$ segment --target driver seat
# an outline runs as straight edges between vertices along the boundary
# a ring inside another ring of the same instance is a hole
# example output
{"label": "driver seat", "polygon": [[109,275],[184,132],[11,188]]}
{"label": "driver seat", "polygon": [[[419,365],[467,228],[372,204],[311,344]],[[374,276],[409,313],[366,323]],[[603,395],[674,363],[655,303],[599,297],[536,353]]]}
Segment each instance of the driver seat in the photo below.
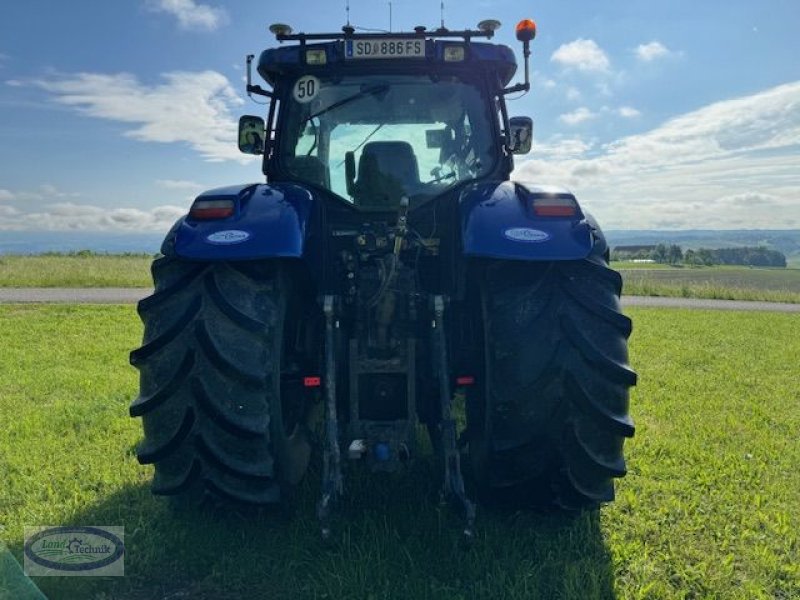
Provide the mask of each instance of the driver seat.
{"label": "driver seat", "polygon": [[393,207],[399,205],[400,199],[403,195],[410,195],[420,184],[418,163],[412,147],[407,141],[391,141],[387,142],[370,142],[365,145],[359,159],[358,178],[354,184],[355,202],[361,205],[381,207]]}

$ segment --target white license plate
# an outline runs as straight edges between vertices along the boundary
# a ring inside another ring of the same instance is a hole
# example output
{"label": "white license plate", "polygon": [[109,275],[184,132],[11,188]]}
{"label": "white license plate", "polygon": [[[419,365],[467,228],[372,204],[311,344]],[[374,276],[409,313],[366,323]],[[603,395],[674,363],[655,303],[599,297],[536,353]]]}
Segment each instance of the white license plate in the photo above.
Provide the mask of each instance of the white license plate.
{"label": "white license plate", "polygon": [[392,39],[346,40],[345,55],[347,59],[384,59],[425,57],[426,44],[424,39]]}

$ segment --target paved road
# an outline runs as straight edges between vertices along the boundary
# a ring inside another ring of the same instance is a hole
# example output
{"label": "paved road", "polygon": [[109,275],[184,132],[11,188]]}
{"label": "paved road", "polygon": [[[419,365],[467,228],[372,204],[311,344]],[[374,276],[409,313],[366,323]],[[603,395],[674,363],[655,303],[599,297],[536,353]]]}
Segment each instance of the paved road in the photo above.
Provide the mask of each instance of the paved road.
{"label": "paved road", "polygon": [[134,303],[152,293],[152,289],[148,288],[0,288],[0,303],[69,303],[92,304],[125,304]]}
{"label": "paved road", "polygon": [[[134,303],[153,292],[148,288],[0,288],[0,303],[72,303],[95,304],[125,304]],[[783,312],[800,313],[800,304],[792,304],[760,302],[652,297],[625,296],[622,300],[623,307],[637,306],[737,310]]]}
{"label": "paved road", "polygon": [[623,307],[636,306],[707,309],[758,311],[800,313],[800,304],[794,304],[767,302],[720,300],[704,299],[654,297],[627,296],[622,298]]}

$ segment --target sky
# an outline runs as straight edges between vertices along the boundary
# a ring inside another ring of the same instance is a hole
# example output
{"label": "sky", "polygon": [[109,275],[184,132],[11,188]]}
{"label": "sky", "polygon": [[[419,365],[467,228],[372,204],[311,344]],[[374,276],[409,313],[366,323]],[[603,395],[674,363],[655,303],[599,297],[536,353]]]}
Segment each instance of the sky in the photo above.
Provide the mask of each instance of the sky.
{"label": "sky", "polygon": [[[514,0],[445,0],[444,23],[451,29],[473,28],[486,17],[503,22],[493,41],[512,46],[521,65],[521,47],[514,37],[514,24],[524,17],[536,20],[539,32],[532,45],[532,92],[509,102],[509,114],[531,116],[536,124],[532,154],[516,157],[515,179],[569,187],[605,229],[800,229],[800,7],[800,0],[565,0],[524,3]],[[273,22],[289,23],[297,32],[338,31],[346,20],[345,0],[235,0],[3,0],[0,4],[0,230],[104,231],[117,232],[166,231],[202,190],[231,184],[263,181],[259,161],[237,152],[236,123],[240,115],[265,113],[244,94],[244,56],[278,44],[266,29]],[[350,22],[360,28],[389,29],[402,30],[421,24],[435,29],[441,22],[440,0],[350,0]]]}

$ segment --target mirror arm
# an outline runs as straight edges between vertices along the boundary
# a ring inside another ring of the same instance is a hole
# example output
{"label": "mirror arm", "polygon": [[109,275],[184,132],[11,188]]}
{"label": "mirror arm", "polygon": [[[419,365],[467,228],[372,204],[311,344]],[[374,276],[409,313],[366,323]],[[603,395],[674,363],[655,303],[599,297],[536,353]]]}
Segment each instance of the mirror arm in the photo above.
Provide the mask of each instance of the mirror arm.
{"label": "mirror arm", "polygon": [[272,98],[273,97],[273,93],[266,90],[257,85],[247,85],[246,92],[247,90],[248,95],[255,94],[261,96]]}
{"label": "mirror arm", "polygon": [[505,95],[518,92],[528,92],[530,89],[530,84],[526,82],[526,83],[517,84],[508,88],[503,89],[501,92],[502,95]]}
{"label": "mirror arm", "polygon": [[504,95],[519,92],[527,92],[530,90],[529,67],[529,58],[531,54],[530,47],[530,42],[527,40],[523,42],[524,70],[524,83],[517,84],[508,88],[503,89],[501,93]]}
{"label": "mirror arm", "polygon": [[246,74],[247,76],[246,91],[248,95],[252,100],[252,94],[272,98],[273,94],[257,85],[252,85],[252,77],[251,73],[252,67],[252,62],[254,58],[253,54],[246,55]]}

